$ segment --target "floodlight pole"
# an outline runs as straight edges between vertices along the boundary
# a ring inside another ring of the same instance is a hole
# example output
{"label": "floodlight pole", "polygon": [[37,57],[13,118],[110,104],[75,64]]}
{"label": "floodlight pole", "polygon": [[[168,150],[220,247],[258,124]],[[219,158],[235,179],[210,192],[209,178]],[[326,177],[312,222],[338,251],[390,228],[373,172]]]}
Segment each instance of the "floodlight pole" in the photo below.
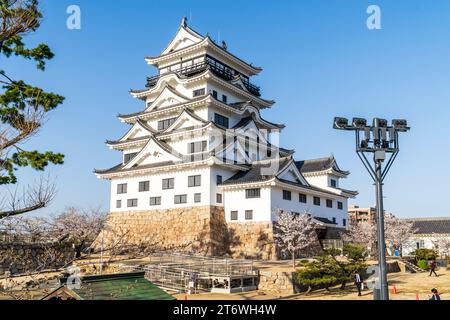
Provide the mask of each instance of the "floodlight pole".
{"label": "floodlight pole", "polygon": [[389,300],[389,294],[387,274],[386,261],[386,255],[385,232],[384,216],[383,197],[383,189],[382,168],[382,164],[383,160],[375,158],[374,156],[376,172],[375,178],[376,190],[376,203],[377,239],[379,260],[380,278],[380,300]]}

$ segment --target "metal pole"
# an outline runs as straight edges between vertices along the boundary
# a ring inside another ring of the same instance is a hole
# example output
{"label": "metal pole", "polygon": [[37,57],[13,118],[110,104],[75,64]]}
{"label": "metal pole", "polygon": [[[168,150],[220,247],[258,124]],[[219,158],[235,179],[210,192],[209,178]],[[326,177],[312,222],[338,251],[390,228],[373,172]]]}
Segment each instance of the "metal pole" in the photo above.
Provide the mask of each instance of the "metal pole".
{"label": "metal pole", "polygon": [[386,254],[385,237],[384,220],[383,197],[383,192],[382,188],[383,184],[382,179],[382,160],[376,160],[376,198],[377,202],[376,206],[377,220],[377,235],[379,260],[380,278],[380,300],[389,300],[389,294],[387,277],[386,262]]}

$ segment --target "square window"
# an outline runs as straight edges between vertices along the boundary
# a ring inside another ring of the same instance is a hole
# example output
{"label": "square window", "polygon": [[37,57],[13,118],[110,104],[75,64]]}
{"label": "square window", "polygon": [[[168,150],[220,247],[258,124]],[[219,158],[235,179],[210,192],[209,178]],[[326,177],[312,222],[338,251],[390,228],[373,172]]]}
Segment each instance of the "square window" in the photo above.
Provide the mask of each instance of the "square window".
{"label": "square window", "polygon": [[138,199],[128,199],[127,202],[127,207],[137,207],[138,205]]}
{"label": "square window", "polygon": [[117,200],[116,203],[116,208],[121,208],[122,206],[122,201],[121,200]]}
{"label": "square window", "polygon": [[219,114],[215,113],[214,122],[217,124],[222,126],[226,128],[229,128],[229,118],[226,117]]}
{"label": "square window", "polygon": [[238,219],[238,211],[231,211],[230,218],[232,221],[237,221]]}
{"label": "square window", "polygon": [[177,204],[183,204],[187,203],[187,195],[175,195],[174,198],[174,203]]}
{"label": "square window", "polygon": [[304,194],[299,194],[299,202],[302,203],[307,203],[307,196]]}
{"label": "square window", "polygon": [[170,178],[168,179],[163,179],[162,182],[162,188],[163,190],[174,189],[174,178]]}
{"label": "square window", "polygon": [[194,195],[194,202],[196,203],[200,203],[201,201],[201,193],[197,193],[195,194]]}
{"label": "square window", "polygon": [[253,210],[246,210],[245,213],[245,219],[248,220],[253,220]]}
{"label": "square window", "polygon": [[222,203],[223,199],[222,194],[216,194],[216,202],[220,204]]}
{"label": "square window", "polygon": [[117,187],[117,194],[126,194],[127,192],[127,184],[118,184]]}
{"label": "square window", "polygon": [[148,181],[141,181],[143,182],[139,182],[139,192],[148,192],[149,190],[149,186],[150,182]]}
{"label": "square window", "polygon": [[321,201],[320,197],[314,197],[314,205],[319,206],[321,205]]}
{"label": "square window", "polygon": [[292,197],[292,193],[290,191],[284,190],[283,191],[283,199],[286,200],[291,201]]}
{"label": "square window", "polygon": [[189,176],[188,179],[188,187],[197,187],[201,186],[201,175],[197,175],[195,176]]}
{"label": "square window", "polygon": [[156,206],[161,205],[161,197],[151,197],[150,200],[150,206]]}
{"label": "square window", "polygon": [[327,198],[326,203],[327,208],[333,208],[333,201],[329,199],[328,200]]}
{"label": "square window", "polygon": [[261,189],[257,188],[258,189],[247,189],[246,192],[246,198],[249,199],[256,198],[260,198],[260,193]]}

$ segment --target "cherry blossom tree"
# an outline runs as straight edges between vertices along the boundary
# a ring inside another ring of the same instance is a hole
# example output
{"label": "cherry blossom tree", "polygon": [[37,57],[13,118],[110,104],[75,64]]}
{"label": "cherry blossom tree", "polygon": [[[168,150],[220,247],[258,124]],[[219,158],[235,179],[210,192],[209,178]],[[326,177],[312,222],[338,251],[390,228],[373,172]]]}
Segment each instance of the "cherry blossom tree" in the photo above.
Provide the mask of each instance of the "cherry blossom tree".
{"label": "cherry blossom tree", "polygon": [[278,220],[275,225],[274,241],[281,250],[290,254],[292,258],[293,267],[295,268],[296,264],[296,255],[300,251],[304,250],[318,242],[316,231],[315,233],[315,225],[310,214],[306,213],[299,214],[280,210],[277,212]]}
{"label": "cherry blossom tree", "polygon": [[433,241],[432,239],[433,244],[436,249],[438,253],[441,257],[450,257],[450,238],[446,237],[436,237]]}
{"label": "cherry blossom tree", "polygon": [[391,214],[385,214],[385,232],[386,246],[392,252],[396,249],[398,249],[400,254],[401,254],[403,246],[409,242],[414,234],[413,222],[405,219],[400,219]]}

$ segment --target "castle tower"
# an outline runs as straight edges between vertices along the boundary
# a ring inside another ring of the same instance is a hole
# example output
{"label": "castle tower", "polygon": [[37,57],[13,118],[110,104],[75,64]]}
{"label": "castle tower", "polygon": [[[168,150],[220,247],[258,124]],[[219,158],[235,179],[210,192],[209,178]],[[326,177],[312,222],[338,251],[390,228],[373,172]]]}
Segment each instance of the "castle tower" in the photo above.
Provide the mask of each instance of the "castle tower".
{"label": "castle tower", "polygon": [[[153,241],[163,248],[190,247],[206,246],[209,254],[221,254],[229,249],[220,248],[226,241],[233,242],[228,233],[231,227],[241,242],[235,251],[241,256],[256,255],[260,248],[254,233],[265,233],[270,237],[276,210],[283,209],[297,212],[310,211],[324,227],[345,227],[347,219],[347,199],[357,193],[339,188],[339,180],[349,174],[339,169],[334,157],[296,162],[293,157],[294,151],[280,148],[277,142],[284,125],[273,123],[263,118],[262,111],[273,106],[274,102],[263,98],[259,87],[252,83],[252,77],[263,71],[229,52],[225,42],[219,45],[207,35],[203,36],[190,28],[184,18],[174,38],[158,57],[146,57],[147,63],[157,68],[157,75],[148,78],[145,90],[131,90],[132,96],[143,101],[146,106],[141,112],[119,116],[119,120],[131,126],[121,139],[106,142],[110,148],[122,152],[124,160],[113,168],[95,171],[97,177],[111,181],[110,207],[110,222],[117,225],[130,225],[139,241]],[[264,248],[266,253],[273,249]]]}

